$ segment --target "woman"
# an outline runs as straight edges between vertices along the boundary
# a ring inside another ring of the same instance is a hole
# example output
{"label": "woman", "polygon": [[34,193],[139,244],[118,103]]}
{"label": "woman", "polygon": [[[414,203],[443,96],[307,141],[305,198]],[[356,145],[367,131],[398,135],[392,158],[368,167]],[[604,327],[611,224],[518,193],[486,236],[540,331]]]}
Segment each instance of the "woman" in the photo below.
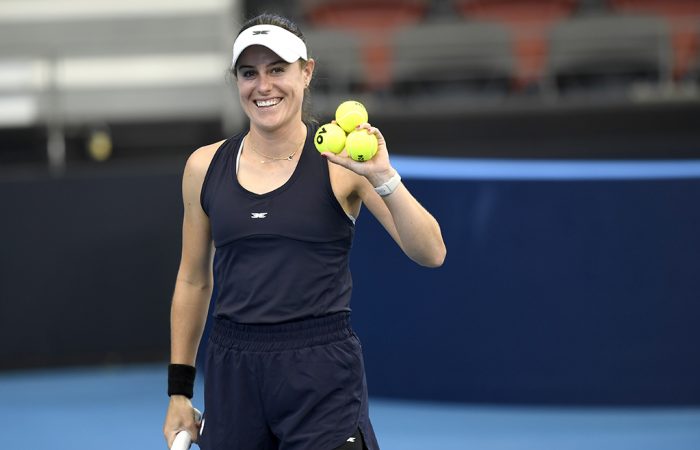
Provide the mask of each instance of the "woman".
{"label": "woman", "polygon": [[[245,23],[234,44],[232,70],[236,80],[240,103],[250,122],[249,131],[199,149],[188,158],[183,177],[183,249],[171,310],[172,351],[168,387],[170,402],[163,431],[169,447],[178,431],[187,429],[203,449],[283,449],[288,450],[379,449],[368,415],[367,394],[360,344],[349,323],[351,284],[348,259],[356,218],[364,203],[408,256],[417,263],[429,267],[441,266],[446,253],[438,223],[410,194],[391,165],[385,140],[379,130],[366,123],[358,126],[377,136],[380,149],[369,162],[357,163],[344,155],[320,154],[313,147],[314,128],[303,121],[304,98],[313,74],[315,61],[309,57],[299,27],[283,17],[264,14]],[[204,326],[214,279],[218,282],[213,326],[207,353],[205,381],[205,422],[200,435],[191,404],[195,357]],[[212,241],[217,255],[212,268]]]}

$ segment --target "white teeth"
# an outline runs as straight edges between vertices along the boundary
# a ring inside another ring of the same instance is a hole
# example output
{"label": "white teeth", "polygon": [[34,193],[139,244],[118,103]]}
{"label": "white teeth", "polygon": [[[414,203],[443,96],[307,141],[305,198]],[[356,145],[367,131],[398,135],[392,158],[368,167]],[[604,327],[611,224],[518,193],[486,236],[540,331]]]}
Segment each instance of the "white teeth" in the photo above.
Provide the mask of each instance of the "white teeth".
{"label": "white teeth", "polygon": [[273,99],[256,101],[256,105],[259,107],[263,107],[272,106],[278,104],[280,100],[279,98],[275,98]]}

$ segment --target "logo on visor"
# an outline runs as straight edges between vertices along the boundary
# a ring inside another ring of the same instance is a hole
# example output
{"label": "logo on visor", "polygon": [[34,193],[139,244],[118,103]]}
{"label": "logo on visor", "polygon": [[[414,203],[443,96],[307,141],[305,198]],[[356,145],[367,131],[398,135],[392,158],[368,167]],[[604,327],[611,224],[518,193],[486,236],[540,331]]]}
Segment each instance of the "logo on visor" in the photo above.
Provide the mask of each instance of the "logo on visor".
{"label": "logo on visor", "polygon": [[269,32],[269,30],[260,30],[256,31],[253,31],[252,35],[267,35]]}

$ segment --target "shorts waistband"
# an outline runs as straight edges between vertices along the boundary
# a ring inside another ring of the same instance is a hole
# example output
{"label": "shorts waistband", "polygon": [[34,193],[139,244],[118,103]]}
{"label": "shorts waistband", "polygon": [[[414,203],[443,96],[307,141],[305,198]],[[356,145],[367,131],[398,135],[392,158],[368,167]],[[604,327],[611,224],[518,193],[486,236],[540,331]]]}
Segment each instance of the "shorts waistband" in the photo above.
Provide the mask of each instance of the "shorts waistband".
{"label": "shorts waistband", "polygon": [[215,318],[210,336],[210,341],[225,347],[257,352],[288,350],[326,344],[343,340],[353,335],[350,320],[350,314],[346,312],[341,312],[325,316],[278,324],[243,324],[220,318]]}

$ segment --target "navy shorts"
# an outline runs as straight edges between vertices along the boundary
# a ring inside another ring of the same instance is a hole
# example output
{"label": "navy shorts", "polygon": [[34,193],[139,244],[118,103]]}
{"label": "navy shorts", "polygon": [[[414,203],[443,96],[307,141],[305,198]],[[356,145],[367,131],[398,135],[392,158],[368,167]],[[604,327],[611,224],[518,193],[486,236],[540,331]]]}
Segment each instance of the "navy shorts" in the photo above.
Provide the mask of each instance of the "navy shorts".
{"label": "navy shorts", "polygon": [[205,424],[198,442],[202,450],[332,450],[353,441],[359,430],[367,450],[379,449],[369,418],[366,381],[361,346],[350,325],[349,313],[338,313],[333,315],[284,324],[262,325],[244,325],[220,319],[215,321],[209,338],[205,369]]}

